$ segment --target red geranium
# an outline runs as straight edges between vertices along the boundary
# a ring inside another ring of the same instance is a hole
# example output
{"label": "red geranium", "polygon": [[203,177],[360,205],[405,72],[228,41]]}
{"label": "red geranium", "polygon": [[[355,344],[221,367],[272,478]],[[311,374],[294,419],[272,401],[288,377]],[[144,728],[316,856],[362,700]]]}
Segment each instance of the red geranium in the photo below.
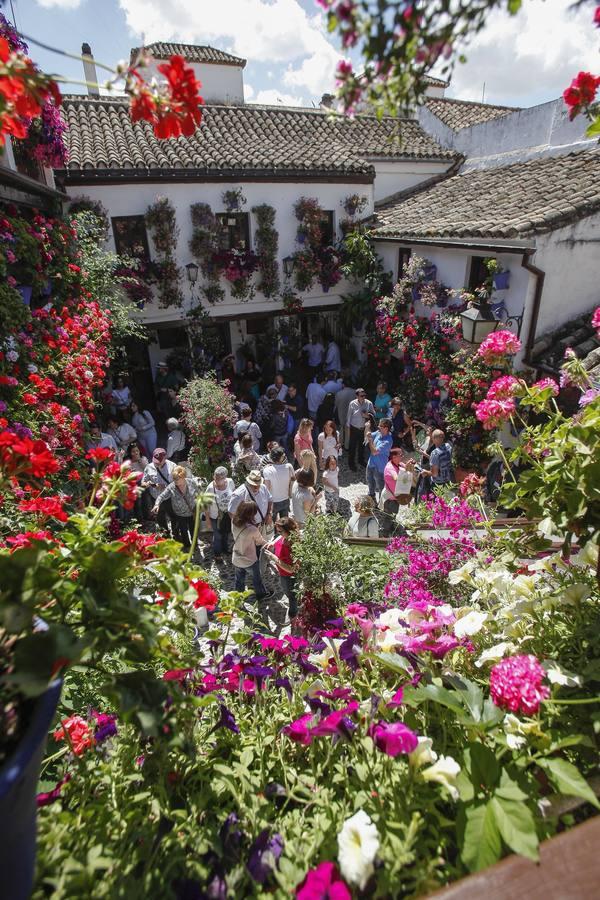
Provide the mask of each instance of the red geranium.
{"label": "red geranium", "polygon": [[84,458],[97,462],[101,462],[114,459],[114,452],[108,448],[97,447],[89,450]]}
{"label": "red geranium", "polygon": [[563,93],[563,98],[566,104],[570,109],[569,118],[572,120],[580,113],[582,109],[590,105],[594,102],[597,91],[600,84],[600,77],[592,75],[591,73],[581,71],[573,80],[570,85]]}
{"label": "red geranium", "polygon": [[24,512],[37,513],[45,516],[52,517],[59,521],[65,522],[68,521],[68,516],[63,507],[63,502],[59,496],[51,496],[49,497],[40,497],[30,500],[24,500],[19,503],[19,509]]}
{"label": "red geranium", "polygon": [[67,739],[76,755],[82,755],[86,750],[94,745],[94,737],[88,723],[81,716],[73,715],[62,721],[61,726],[54,731],[53,736],[56,741]]}
{"label": "red geranium", "polygon": [[124,545],[121,552],[129,552],[138,554],[144,560],[152,559],[155,555],[151,549],[163,540],[152,534],[143,534],[135,530],[131,530],[123,534],[118,540]]}
{"label": "red geranium", "polygon": [[217,592],[206,582],[201,580],[190,581],[190,585],[196,590],[197,597],[194,603],[194,608],[205,608],[211,611],[218,605],[219,599]]}
{"label": "red geranium", "polygon": [[0,434],[0,469],[4,475],[12,477],[23,476],[42,477],[57,472],[59,468],[59,462],[52,454],[45,442],[40,440],[34,441],[28,438],[21,438],[15,432],[5,431]]}

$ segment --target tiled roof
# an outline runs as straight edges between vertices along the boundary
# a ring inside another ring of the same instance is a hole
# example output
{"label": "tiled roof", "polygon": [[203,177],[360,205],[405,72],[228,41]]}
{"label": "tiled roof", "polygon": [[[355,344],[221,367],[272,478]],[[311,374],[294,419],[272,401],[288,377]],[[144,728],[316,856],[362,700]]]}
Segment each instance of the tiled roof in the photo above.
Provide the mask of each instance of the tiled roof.
{"label": "tiled roof", "polygon": [[144,46],[144,48],[132,48],[130,58],[132,62],[141,49],[147,50],[155,59],[162,60],[169,59],[172,54],[180,55],[189,62],[204,63],[210,63],[245,67],[246,60],[216,48],[208,46],[165,42],[155,42]]}
{"label": "tiled roof", "polygon": [[341,173],[373,174],[372,158],[415,159],[455,159],[457,154],[443,148],[414,121],[361,116],[351,119],[318,110],[247,105],[233,106],[209,105],[204,107],[202,123],[191,138],[159,140],[154,136],[151,124],[144,122],[132,123],[125,98],[94,98],[72,95],[65,99],[62,108],[68,127],[66,138],[69,150],[68,173],[84,170],[88,173],[124,175],[124,169],[138,177],[150,170],[186,170],[190,173],[222,175],[229,172],[236,174]]}
{"label": "tiled roof", "polygon": [[445,88],[449,86],[450,82],[443,79],[431,76],[425,76],[425,82],[430,86],[441,87]]}
{"label": "tiled roof", "polygon": [[454,131],[458,130],[505,116],[517,110],[516,108],[445,98],[426,97],[424,104],[433,115]]}
{"label": "tiled roof", "polygon": [[398,194],[378,206],[375,235],[382,237],[415,238],[524,238],[551,230],[600,210],[600,149],[595,148],[560,156],[543,157],[498,168],[475,170],[445,178]]}
{"label": "tiled roof", "polygon": [[600,386],[600,342],[595,329],[591,323],[592,312],[599,304],[597,303],[587,314],[570,321],[554,332],[544,335],[536,340],[531,352],[531,360],[538,367],[557,374],[564,360],[564,353],[567,348],[571,348],[582,362],[591,379]]}

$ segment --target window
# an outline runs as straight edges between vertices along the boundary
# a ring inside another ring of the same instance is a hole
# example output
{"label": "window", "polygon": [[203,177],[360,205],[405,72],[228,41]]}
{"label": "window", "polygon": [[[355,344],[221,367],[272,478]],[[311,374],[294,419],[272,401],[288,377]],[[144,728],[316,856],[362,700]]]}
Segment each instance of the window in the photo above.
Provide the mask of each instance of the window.
{"label": "window", "polygon": [[333,245],[335,239],[334,222],[334,215],[333,211],[323,211],[321,223],[322,237],[322,246],[326,247],[332,245]]}
{"label": "window", "polygon": [[397,277],[399,281],[402,276],[403,270],[406,265],[409,261],[411,257],[412,252],[410,248],[404,248],[400,247],[398,253],[398,270]]}
{"label": "window", "polygon": [[221,243],[222,250],[250,250],[249,215],[246,213],[220,213],[215,216],[221,227],[222,234]]}
{"label": "window", "polygon": [[171,350],[188,346],[188,339],[186,329],[182,327],[170,327],[166,328],[161,328],[157,330],[158,345],[161,350]]}
{"label": "window", "polygon": [[484,284],[489,277],[488,271],[485,265],[485,260],[489,259],[489,257],[477,257],[475,256],[471,258],[471,265],[468,285],[468,289],[471,293],[476,288]]}
{"label": "window", "polygon": [[122,216],[111,218],[116,251],[118,254],[149,262],[150,256],[144,216]]}
{"label": "window", "polygon": [[266,333],[269,327],[270,323],[269,319],[264,317],[257,317],[255,318],[250,318],[246,320],[246,331],[248,335],[258,335]]}

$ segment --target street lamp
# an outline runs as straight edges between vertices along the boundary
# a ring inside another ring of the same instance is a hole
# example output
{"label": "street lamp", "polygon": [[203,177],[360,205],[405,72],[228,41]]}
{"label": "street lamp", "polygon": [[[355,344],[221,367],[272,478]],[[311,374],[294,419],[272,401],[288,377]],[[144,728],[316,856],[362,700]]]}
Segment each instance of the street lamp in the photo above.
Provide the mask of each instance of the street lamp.
{"label": "street lamp", "polygon": [[282,260],[284,275],[288,279],[292,276],[294,268],[295,262],[294,258],[291,256],[287,256]]}
{"label": "street lamp", "polygon": [[187,274],[188,281],[192,287],[196,284],[198,278],[199,266],[193,262],[189,262],[185,267]]}
{"label": "street lamp", "polygon": [[486,337],[498,327],[499,321],[494,315],[487,301],[485,299],[475,302],[460,314],[462,326],[463,338],[466,342],[473,344],[481,344]]}

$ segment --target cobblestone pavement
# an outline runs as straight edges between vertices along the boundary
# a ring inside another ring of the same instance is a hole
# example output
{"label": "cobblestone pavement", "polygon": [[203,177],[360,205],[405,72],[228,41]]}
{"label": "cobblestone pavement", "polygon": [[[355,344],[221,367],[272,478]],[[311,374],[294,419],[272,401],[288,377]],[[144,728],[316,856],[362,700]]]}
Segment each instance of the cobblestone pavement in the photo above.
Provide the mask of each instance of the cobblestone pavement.
{"label": "cobblestone pavement", "polygon": [[[273,592],[271,597],[259,604],[258,611],[267,629],[278,635],[289,631],[289,621],[287,617],[288,604],[287,599],[280,589],[278,576],[267,565],[264,569],[263,578],[266,588]],[[343,454],[341,458],[339,468],[340,500],[338,513],[348,520],[353,510],[354,500],[359,496],[367,493],[366,476],[364,467],[354,472],[350,471],[347,461],[347,455]],[[234,571],[229,553],[224,558],[224,562],[218,565],[214,560],[209,533],[202,532],[199,541],[202,564],[208,572],[219,578],[224,590],[232,590],[234,586]]]}

